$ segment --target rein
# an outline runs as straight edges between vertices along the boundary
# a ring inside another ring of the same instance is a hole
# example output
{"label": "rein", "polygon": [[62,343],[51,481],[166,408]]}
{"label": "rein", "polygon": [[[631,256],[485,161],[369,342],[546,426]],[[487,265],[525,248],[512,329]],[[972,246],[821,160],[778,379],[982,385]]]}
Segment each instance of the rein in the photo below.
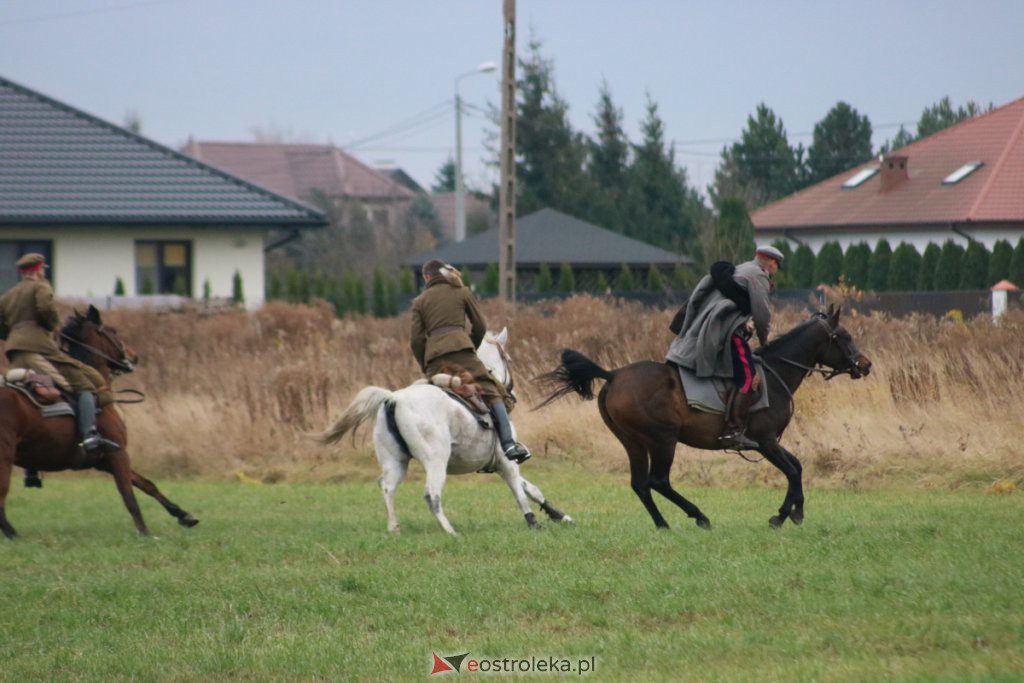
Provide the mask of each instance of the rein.
{"label": "rein", "polygon": [[[104,359],[108,364],[112,365],[114,370],[118,370],[125,373],[132,372],[133,368],[131,364],[119,359],[115,359],[105,353],[99,349],[60,331],[59,336],[64,340],[73,343],[87,350]],[[101,334],[103,330],[98,330]]]}

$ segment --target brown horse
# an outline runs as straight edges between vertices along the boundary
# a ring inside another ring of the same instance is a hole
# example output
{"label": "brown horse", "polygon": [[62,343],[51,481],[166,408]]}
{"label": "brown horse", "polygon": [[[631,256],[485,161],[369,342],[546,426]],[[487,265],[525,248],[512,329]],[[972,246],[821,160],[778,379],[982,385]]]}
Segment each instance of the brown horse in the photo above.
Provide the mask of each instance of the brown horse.
{"label": "brown horse", "polygon": [[[710,529],[710,521],[697,507],[672,488],[669,478],[677,441],[699,449],[716,450],[725,417],[689,408],[676,365],[643,361],[607,372],[578,352],[567,349],[561,353],[561,366],[537,379],[554,389],[538,407],[574,391],[588,401],[593,398],[592,382],[599,377],[607,381],[597,399],[603,420],[626,449],[631,466],[631,485],[659,529],[669,527],[652,498],[652,489],[683,509],[702,528]],[[779,527],[788,518],[798,525],[803,519],[804,500],[799,459],[778,443],[793,414],[793,395],[811,372],[821,372],[828,379],[840,374],[849,374],[854,380],[870,373],[871,362],[857,350],[850,334],[839,324],[840,308],[830,309],[828,313],[819,313],[758,350],[765,367],[770,407],[751,414],[746,435],[759,444],[758,451],[787,477],[788,490],[777,515],[770,518],[771,527]]]}
{"label": "brown horse", "polygon": [[[148,535],[148,530],[143,520],[132,487],[136,487],[156,499],[182,526],[191,527],[200,521],[163,496],[153,483],[132,470],[127,450],[127,429],[114,405],[106,405],[97,419],[97,426],[103,435],[123,446],[116,453],[103,455],[88,463],[82,461],[78,446],[75,419],[69,416],[43,418],[38,409],[21,392],[4,386],[0,391],[0,530],[10,539],[17,534],[6,518],[5,503],[14,466],[45,471],[94,468],[111,474],[140,534]],[[75,313],[67,319],[60,332],[60,338],[71,356],[97,369],[109,383],[113,375],[131,372],[137,359],[133,351],[119,340],[114,329],[104,326],[97,309],[90,306],[87,314]]]}

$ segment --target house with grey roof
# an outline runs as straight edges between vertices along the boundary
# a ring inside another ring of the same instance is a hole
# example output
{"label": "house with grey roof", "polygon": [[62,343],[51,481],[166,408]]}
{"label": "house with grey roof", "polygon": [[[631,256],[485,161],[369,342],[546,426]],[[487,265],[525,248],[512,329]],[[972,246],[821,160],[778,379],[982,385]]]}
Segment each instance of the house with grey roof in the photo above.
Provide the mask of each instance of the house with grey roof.
{"label": "house with grey roof", "polygon": [[49,259],[55,292],[61,298],[91,298],[112,295],[119,280],[128,295],[169,294],[200,295],[207,289],[213,297],[231,297],[235,272],[241,277],[248,307],[257,307],[264,299],[264,256],[270,231],[293,232],[325,225],[325,216],[311,207],[210,166],[0,76],[0,288],[10,287],[19,277],[12,264],[25,252],[41,252]]}
{"label": "house with grey roof", "polygon": [[[695,264],[691,258],[668,251],[573,217],[549,207],[516,219],[516,267],[521,291],[528,292],[534,286],[541,264],[547,264],[557,281],[559,265],[566,263],[572,268],[578,289],[592,291],[602,274],[606,282],[613,284],[623,265],[627,265],[637,278],[637,286],[643,286],[652,268],[658,268],[665,276],[677,266],[692,268]],[[498,227],[406,260],[405,265],[411,266],[418,272],[422,264],[432,259],[440,259],[461,269],[468,269],[476,283],[487,267],[498,262]]]}

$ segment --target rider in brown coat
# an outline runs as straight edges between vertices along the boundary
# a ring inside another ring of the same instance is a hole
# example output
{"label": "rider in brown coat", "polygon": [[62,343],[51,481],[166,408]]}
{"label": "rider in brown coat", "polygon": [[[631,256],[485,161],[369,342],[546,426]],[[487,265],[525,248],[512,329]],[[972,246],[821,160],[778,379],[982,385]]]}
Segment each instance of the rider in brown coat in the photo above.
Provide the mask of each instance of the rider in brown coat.
{"label": "rider in brown coat", "polygon": [[[530,451],[514,440],[506,404],[507,395],[504,387],[497,383],[477,356],[475,350],[485,338],[486,324],[469,289],[464,286],[457,270],[441,261],[434,259],[424,264],[422,271],[427,287],[412,303],[411,349],[424,374],[429,377],[442,371],[443,365],[454,364],[468,371],[479,386],[492,414],[504,454],[509,459],[520,463],[531,457]],[[467,318],[470,324],[470,332],[465,329]]]}
{"label": "rider in brown coat", "polygon": [[30,252],[15,263],[21,274],[21,281],[0,298],[0,339],[5,339],[5,353],[12,368],[27,368],[50,376],[59,387],[72,394],[77,394],[77,421],[81,448],[88,454],[121,450],[120,445],[101,436],[96,427],[96,394],[101,393],[108,403],[110,394],[102,375],[93,368],[63,353],[54,340],[53,334],[59,323],[59,315],[52,288],[45,276],[45,256]]}

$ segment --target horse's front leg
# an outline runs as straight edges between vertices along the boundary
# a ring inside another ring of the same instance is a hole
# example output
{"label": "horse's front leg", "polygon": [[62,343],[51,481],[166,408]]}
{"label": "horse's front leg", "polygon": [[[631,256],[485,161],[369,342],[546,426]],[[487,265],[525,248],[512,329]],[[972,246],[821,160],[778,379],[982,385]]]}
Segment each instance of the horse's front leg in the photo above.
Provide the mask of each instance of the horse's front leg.
{"label": "horse's front leg", "polygon": [[786,495],[777,515],[770,518],[769,523],[772,528],[779,528],[790,516],[798,525],[803,519],[802,467],[796,457],[786,451],[773,437],[769,440],[761,441],[759,452],[785,475],[787,479],[787,490]]}
{"label": "horse's front leg", "polygon": [[6,518],[5,507],[6,498],[8,494],[13,467],[14,452],[15,446],[12,444],[4,444],[0,449],[0,530],[7,538],[12,539],[16,537],[16,532]]}
{"label": "horse's front leg", "polygon": [[115,483],[126,507],[140,535],[149,536],[149,531],[145,524],[136,498],[134,494],[132,472],[126,450],[123,448],[97,464],[96,469],[109,472],[114,477]]}
{"label": "horse's front leg", "polygon": [[529,502],[525,493],[523,484],[525,480],[520,476],[519,466],[515,463],[506,459],[500,452],[495,459],[495,470],[507,484],[513,495],[527,523],[531,528],[538,529],[542,528],[541,524],[537,521],[536,516],[530,507]]}

